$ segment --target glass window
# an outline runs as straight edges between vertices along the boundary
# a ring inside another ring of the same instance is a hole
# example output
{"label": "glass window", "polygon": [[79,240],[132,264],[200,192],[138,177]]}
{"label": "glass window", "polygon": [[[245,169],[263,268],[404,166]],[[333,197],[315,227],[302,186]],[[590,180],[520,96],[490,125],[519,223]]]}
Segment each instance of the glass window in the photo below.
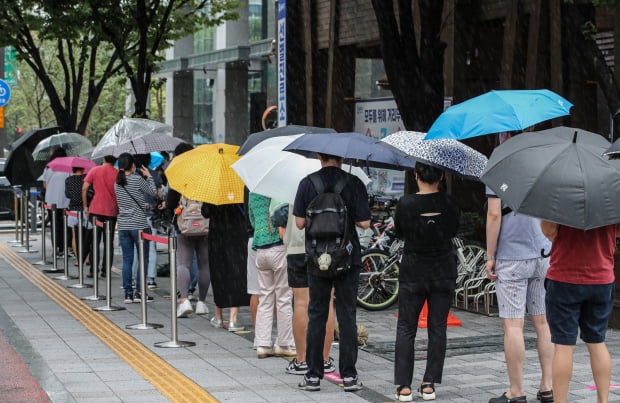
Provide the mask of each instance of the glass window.
{"label": "glass window", "polygon": [[194,78],[193,122],[194,126],[193,139],[194,144],[198,144],[213,143],[213,94],[212,79],[202,78]]}

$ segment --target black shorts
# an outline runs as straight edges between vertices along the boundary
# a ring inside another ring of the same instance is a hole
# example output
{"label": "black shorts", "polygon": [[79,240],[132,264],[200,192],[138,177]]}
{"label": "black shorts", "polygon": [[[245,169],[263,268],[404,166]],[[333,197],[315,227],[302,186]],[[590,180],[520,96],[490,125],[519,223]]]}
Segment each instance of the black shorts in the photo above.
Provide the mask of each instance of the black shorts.
{"label": "black shorts", "polygon": [[305,259],[305,254],[291,254],[287,255],[287,263],[288,283],[291,288],[308,288],[308,280],[307,269]]}

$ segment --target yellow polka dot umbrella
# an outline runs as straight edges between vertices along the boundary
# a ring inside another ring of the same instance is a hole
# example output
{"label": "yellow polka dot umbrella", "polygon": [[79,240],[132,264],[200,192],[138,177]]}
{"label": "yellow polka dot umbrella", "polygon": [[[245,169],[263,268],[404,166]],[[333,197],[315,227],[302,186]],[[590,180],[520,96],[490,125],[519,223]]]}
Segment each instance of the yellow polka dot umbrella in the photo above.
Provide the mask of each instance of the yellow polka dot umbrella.
{"label": "yellow polka dot umbrella", "polygon": [[230,166],[240,158],[236,153],[239,146],[218,143],[201,145],[172,159],[168,167],[165,171],[170,187],[188,198],[217,205],[243,203],[244,184],[239,176]]}

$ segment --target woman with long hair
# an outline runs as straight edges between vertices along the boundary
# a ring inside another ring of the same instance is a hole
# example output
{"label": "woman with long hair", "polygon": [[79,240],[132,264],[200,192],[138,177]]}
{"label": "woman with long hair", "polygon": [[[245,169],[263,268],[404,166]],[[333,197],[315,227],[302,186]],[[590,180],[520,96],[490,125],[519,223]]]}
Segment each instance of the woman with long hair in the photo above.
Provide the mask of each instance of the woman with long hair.
{"label": "woman with long hair", "polygon": [[399,313],[396,336],[394,382],[397,386],[396,399],[400,401],[413,401],[411,386],[414,366],[414,347],[419,317],[425,303],[428,303],[428,352],[426,368],[418,394],[423,400],[435,400],[435,383],[441,383],[446,350],[446,341],[447,319],[456,282],[457,266],[452,240],[456,236],[460,217],[460,209],[454,199],[438,189],[444,175],[442,170],[420,163],[416,163],[415,176],[418,188],[418,193],[403,196],[398,203],[395,216],[395,227],[397,236],[405,241],[399,276]]}
{"label": "woman with long hair", "polygon": [[[133,156],[127,153],[122,153],[118,159],[118,172],[115,187],[115,191],[118,207],[118,231],[119,241],[122,251],[123,266],[122,267],[123,287],[125,291],[125,303],[141,303],[140,287],[143,280],[140,275],[136,275],[136,292],[133,291],[132,282],[132,268],[134,257],[134,251],[138,248],[139,236],[139,230],[149,233],[151,232],[145,213],[145,193],[155,197],[157,193],[154,182],[147,167],[139,166],[142,176],[135,174],[137,169]],[[144,253],[144,266],[148,266],[148,254]],[[149,241],[144,241],[144,249],[148,250]],[[145,300],[149,302],[154,299],[147,295]]]}

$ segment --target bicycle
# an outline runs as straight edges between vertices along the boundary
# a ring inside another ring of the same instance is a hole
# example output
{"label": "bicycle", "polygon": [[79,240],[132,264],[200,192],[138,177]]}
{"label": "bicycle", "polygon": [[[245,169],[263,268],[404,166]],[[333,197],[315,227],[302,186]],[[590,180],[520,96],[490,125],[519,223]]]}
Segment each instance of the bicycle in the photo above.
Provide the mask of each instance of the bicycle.
{"label": "bicycle", "polygon": [[399,286],[398,278],[400,269],[399,264],[402,254],[404,244],[403,240],[395,239],[391,243],[389,249],[371,248],[367,249],[362,252],[362,265],[358,285],[358,293],[357,301],[358,305],[368,310],[374,311],[386,309],[397,301]]}

